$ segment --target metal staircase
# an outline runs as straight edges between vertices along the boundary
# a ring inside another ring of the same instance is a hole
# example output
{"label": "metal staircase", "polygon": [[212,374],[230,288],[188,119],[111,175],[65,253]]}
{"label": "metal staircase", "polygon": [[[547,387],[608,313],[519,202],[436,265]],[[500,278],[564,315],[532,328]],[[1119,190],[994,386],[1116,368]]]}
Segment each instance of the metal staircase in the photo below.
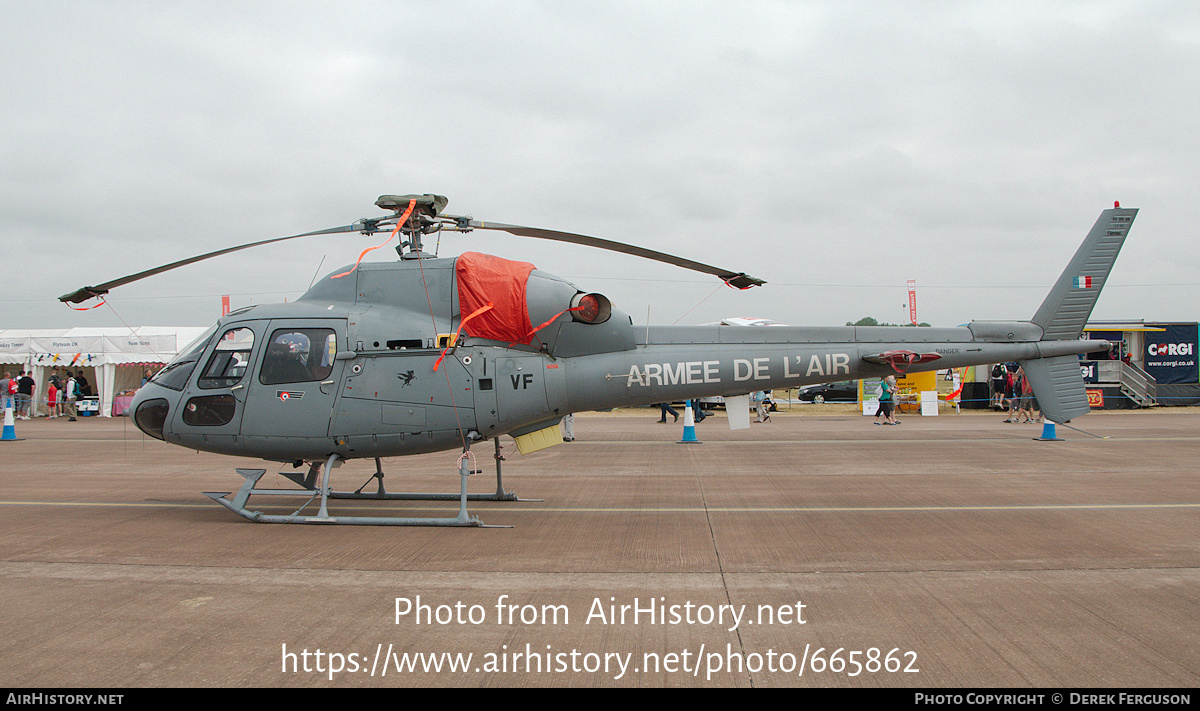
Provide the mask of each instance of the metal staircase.
{"label": "metal staircase", "polygon": [[1128,363],[1120,362],[1120,373],[1119,377],[1120,389],[1123,393],[1140,406],[1147,407],[1156,405],[1156,382],[1154,378],[1138,367]]}

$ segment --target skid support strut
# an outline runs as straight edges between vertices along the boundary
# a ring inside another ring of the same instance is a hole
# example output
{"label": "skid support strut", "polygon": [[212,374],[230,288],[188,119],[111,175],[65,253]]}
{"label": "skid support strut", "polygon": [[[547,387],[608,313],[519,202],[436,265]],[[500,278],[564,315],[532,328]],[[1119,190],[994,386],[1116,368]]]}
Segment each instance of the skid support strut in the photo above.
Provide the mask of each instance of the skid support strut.
{"label": "skid support strut", "polygon": [[[241,488],[229,499],[230,492],[203,492],[209,497],[226,508],[251,521],[269,523],[294,523],[359,525],[485,527],[478,517],[468,515],[466,503],[470,497],[467,493],[467,478],[471,473],[465,451],[459,463],[460,495],[438,495],[444,500],[458,499],[460,503],[458,515],[453,518],[413,517],[331,516],[328,511],[328,499],[356,499],[389,500],[413,498],[413,495],[385,493],[382,484],[382,471],[377,458],[377,474],[380,485],[377,494],[364,494],[357,492],[336,492],[331,490],[330,482],[332,471],[342,463],[337,453],[330,456],[320,473],[320,486],[316,487],[316,465],[303,480],[298,475],[293,479],[305,489],[257,489],[256,484],[265,473],[266,469],[236,469],[245,480]],[[246,508],[251,494],[258,495],[308,497],[307,501],[295,512],[283,516]],[[303,515],[304,509],[319,497],[318,515]],[[423,495],[430,499],[434,495]]]}
{"label": "skid support strut", "polygon": [[[328,499],[401,500],[449,501],[460,498],[459,494],[432,492],[412,492],[390,493],[385,490],[381,458],[375,458],[376,470],[365,483],[353,492],[345,491],[329,491]],[[494,494],[467,494],[467,501],[510,501],[541,502],[543,499],[529,499],[521,498],[512,491],[507,491],[503,488],[501,468],[501,462],[506,460],[501,454],[501,448],[498,438],[493,438],[497,489]],[[315,491],[315,472],[320,470],[321,464],[314,464],[305,476],[293,471],[280,471],[280,475],[311,491]],[[377,487],[374,493],[364,491],[373,480],[377,482]],[[474,475],[482,471],[473,471]]]}

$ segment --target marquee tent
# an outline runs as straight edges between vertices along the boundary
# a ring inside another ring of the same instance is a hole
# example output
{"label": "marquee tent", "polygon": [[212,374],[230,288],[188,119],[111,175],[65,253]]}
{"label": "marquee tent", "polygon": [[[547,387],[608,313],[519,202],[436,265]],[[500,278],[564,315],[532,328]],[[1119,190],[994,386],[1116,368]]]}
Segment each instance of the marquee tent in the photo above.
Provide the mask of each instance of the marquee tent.
{"label": "marquee tent", "polygon": [[22,370],[30,371],[37,384],[35,414],[47,415],[46,400],[47,387],[51,373],[83,371],[98,399],[97,415],[112,416],[114,400],[121,393],[137,389],[147,368],[157,370],[174,358],[177,353],[205,331],[207,327],[146,327],[131,329],[126,328],[14,329],[0,330],[0,371],[8,370],[14,374]]}

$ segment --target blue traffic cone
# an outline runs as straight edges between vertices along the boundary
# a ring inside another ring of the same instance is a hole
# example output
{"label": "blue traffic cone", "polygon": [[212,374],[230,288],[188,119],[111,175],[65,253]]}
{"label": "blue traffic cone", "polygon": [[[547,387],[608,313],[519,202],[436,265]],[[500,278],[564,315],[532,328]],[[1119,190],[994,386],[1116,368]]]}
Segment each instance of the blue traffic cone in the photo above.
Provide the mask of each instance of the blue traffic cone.
{"label": "blue traffic cone", "polygon": [[18,440],[15,433],[14,418],[12,406],[6,406],[4,412],[3,431],[0,435],[0,441],[13,441]]}
{"label": "blue traffic cone", "polygon": [[695,443],[702,443],[696,436],[693,411],[690,400],[685,402],[684,425],[684,429],[682,439],[677,442],[686,444]]}
{"label": "blue traffic cone", "polygon": [[1039,437],[1034,439],[1038,441],[1064,441],[1056,436],[1056,428],[1054,423],[1048,420],[1044,424],[1042,435]]}

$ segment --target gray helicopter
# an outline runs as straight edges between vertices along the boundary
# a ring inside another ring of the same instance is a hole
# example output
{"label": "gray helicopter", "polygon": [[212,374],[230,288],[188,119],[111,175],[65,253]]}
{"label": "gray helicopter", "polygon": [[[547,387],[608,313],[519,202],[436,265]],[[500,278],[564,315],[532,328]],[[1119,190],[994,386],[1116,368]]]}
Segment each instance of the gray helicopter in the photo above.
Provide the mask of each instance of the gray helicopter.
{"label": "gray helicopter", "polygon": [[[439,232],[487,229],[614,250],[713,275],[739,289],[762,285],[761,279],[655,251],[578,234],[476,220],[442,213],[448,199],[434,195],[381,196],[375,203],[392,214],[329,229],[256,242],[200,255],[63,295],[60,300],[76,304],[107,293],[113,288],[205,259],[277,241],[344,232],[372,234],[388,226],[400,240],[398,262],[354,264],[322,278],[295,302],[247,307],[228,314],[186,348],[138,392],[130,407],[137,427],[150,436],[187,448],[293,464],[293,470],[280,472],[300,488],[257,488],[265,469],[237,469],[245,480],[238,492],[205,492],[209,497],[245,518],[261,522],[473,526],[483,523],[467,514],[467,500],[521,500],[503,487],[499,436],[513,436],[523,454],[562,442],[556,427],[565,414],[720,395],[745,412],[749,392],[1015,360],[1022,364],[1048,420],[1062,424],[1089,411],[1077,355],[1106,348],[1107,342],[1079,339],[1138,210],[1118,206],[1104,211],[1031,321],[974,322],[960,328],[663,326],[638,327],[603,294],[589,293],[530,264],[472,252],[441,259],[424,251],[422,238]],[[388,493],[384,487],[381,457],[461,449],[459,494]],[[461,504],[456,518],[330,516],[328,499],[457,499]],[[493,439],[497,484],[496,494],[467,494],[471,444]],[[356,491],[334,491],[329,483],[333,471],[343,460],[375,457],[376,473]],[[250,495],[299,496],[309,499],[295,513],[280,516],[246,508]],[[317,513],[304,513],[310,503],[320,500]]]}

